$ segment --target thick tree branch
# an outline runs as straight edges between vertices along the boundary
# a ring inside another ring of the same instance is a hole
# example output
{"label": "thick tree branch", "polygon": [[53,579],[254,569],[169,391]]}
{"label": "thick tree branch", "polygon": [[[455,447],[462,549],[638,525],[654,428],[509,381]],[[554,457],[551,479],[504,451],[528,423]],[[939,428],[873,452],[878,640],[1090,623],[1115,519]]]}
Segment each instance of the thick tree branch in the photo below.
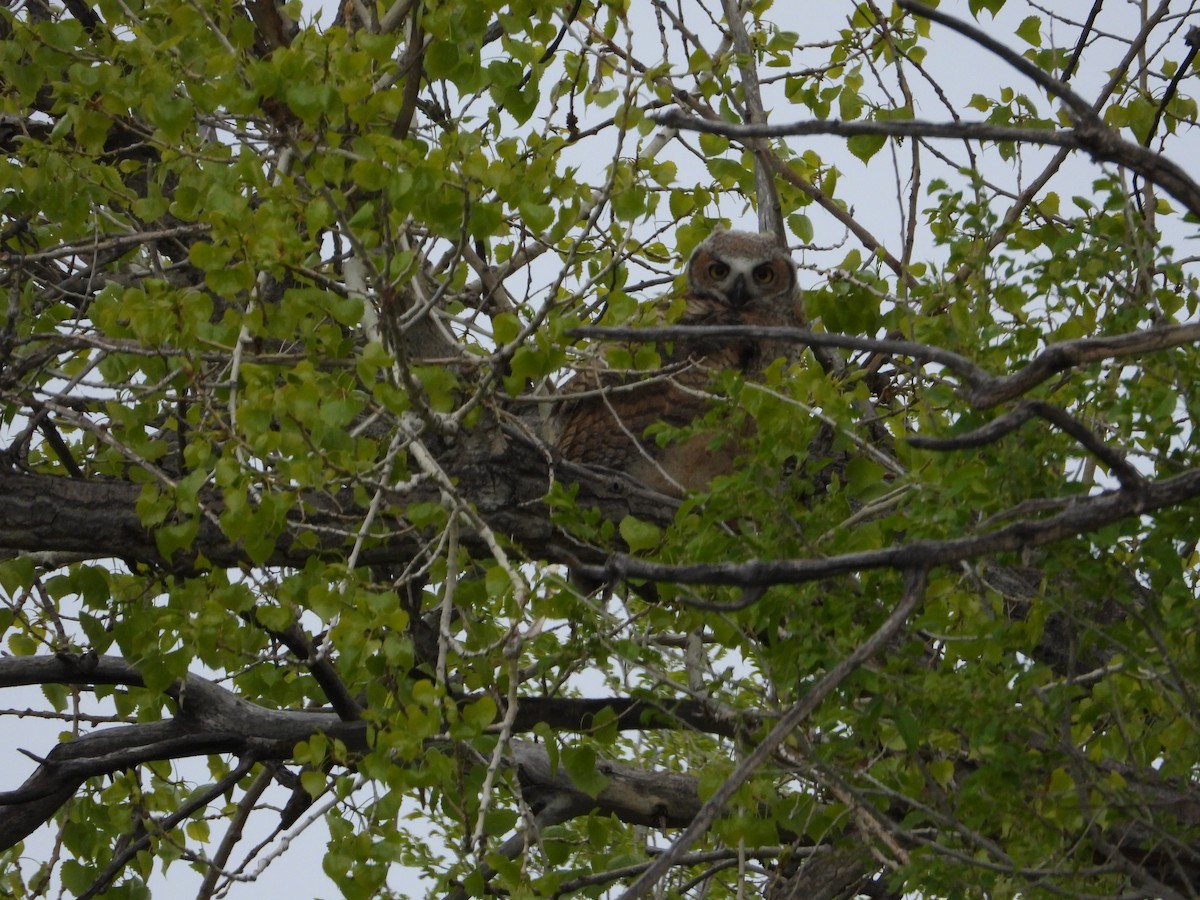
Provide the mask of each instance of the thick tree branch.
{"label": "thick tree branch", "polygon": [[[149,762],[213,754],[232,754],[244,759],[287,760],[297,744],[321,732],[341,740],[352,753],[370,750],[370,731],[362,721],[346,722],[332,712],[303,710],[272,710],[251,703],[199,676],[190,676],[167,692],[179,703],[179,714],[165,721],[101,729],[52,749],[20,788],[0,794],[0,851],[23,839],[56,812],[89,777],[111,773]],[[682,828],[700,807],[695,779],[639,769],[603,760],[599,769],[610,781],[595,798],[574,784],[561,768],[555,769],[542,746],[513,742],[512,761],[524,785],[525,797],[539,809],[543,804],[569,802],[575,816],[597,809],[631,823]],[[678,727],[681,721],[697,727],[712,723],[723,732],[732,732],[731,724],[706,713],[699,702],[683,701],[671,708],[623,698],[529,700],[521,704],[522,717],[513,730],[525,731],[544,721],[560,729],[587,728],[606,707],[616,712],[620,728]],[[56,656],[0,659],[0,687],[40,684],[97,684],[145,686],[137,669],[118,657],[62,654]],[[540,718],[537,711],[542,702],[549,704]]]}
{"label": "thick tree branch", "polygon": [[[141,524],[136,507],[143,488],[133,483],[0,471],[0,492],[6,499],[0,511],[0,553],[76,554],[91,559],[112,557],[188,573],[195,570],[198,558],[219,569],[255,563],[240,544],[229,540],[215,523],[224,506],[218,491],[205,491],[200,501],[213,515],[198,517],[196,535],[189,549],[167,558],[159,551],[152,531]],[[496,533],[507,535],[537,558],[567,562],[586,552],[584,547],[572,545],[552,521],[542,501],[551,483],[545,453],[513,429],[507,444],[497,440],[499,428],[479,428],[444,450],[447,473]],[[345,558],[365,513],[348,489],[333,495],[312,492],[300,498],[266,565],[301,568],[312,557]],[[668,522],[673,508],[662,497],[615,473],[603,475],[565,462],[557,464],[555,475],[580,484],[579,503],[597,508],[615,522],[630,514],[649,521]],[[367,543],[357,559],[360,566],[390,564],[424,553],[429,535],[392,518],[392,529]],[[441,501],[438,486],[427,481],[387,495],[394,508],[401,510],[410,503]],[[474,534],[463,537],[471,552],[491,556],[490,548]],[[294,540],[303,532],[310,536],[304,543]]]}
{"label": "thick tree branch", "polygon": [[934,568],[1001,553],[1040,547],[1083,534],[1143,513],[1184,504],[1200,496],[1200,468],[1176,476],[1069,501],[1065,511],[1041,520],[1019,522],[980,535],[941,541],[922,540],[879,550],[815,559],[684,565],[670,565],[641,560],[625,554],[614,554],[605,566],[587,565],[579,567],[582,577],[613,582],[630,578],[685,584],[715,584],[741,586],[805,583],[875,569],[908,570],[915,566]]}
{"label": "thick tree branch", "polygon": [[[753,49],[745,24],[739,0],[721,0],[731,41],[737,56],[745,110],[744,119],[751,124],[765,124],[766,118]],[[754,157],[755,199],[757,203],[759,231],[775,235],[781,243],[786,243],[781,201],[775,184],[769,149],[763,139],[752,139],[746,143]]]}

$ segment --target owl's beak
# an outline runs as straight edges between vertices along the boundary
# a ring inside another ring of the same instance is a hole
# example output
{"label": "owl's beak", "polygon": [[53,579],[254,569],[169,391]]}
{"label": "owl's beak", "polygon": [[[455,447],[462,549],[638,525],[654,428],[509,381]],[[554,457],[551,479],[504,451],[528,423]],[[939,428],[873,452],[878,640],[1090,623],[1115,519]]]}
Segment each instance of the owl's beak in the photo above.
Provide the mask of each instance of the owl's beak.
{"label": "owl's beak", "polygon": [[739,274],[735,279],[728,293],[729,304],[735,308],[741,308],[748,300],[749,296],[744,275]]}

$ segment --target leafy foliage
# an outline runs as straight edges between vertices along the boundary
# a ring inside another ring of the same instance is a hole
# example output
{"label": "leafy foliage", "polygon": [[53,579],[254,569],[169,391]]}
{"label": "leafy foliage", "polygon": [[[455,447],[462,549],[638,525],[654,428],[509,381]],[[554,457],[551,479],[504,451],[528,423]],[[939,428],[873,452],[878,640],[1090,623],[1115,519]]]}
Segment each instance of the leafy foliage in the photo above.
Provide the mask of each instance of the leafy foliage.
{"label": "leafy foliage", "polygon": [[[307,828],[323,833],[322,872],[343,896],[643,894],[655,883],[679,896],[1186,896],[1198,891],[1197,710],[1197,272],[1190,253],[1200,188],[1167,165],[1195,149],[1188,22],[1112,12],[1094,34],[1040,6],[972,0],[949,13],[978,20],[1027,63],[1071,85],[962,66],[963,42],[913,10],[860,2],[802,23],[788,4],[753,3],[731,24],[728,3],[352,2],[333,12],[269,3],[36,3],[0,10],[0,273],[8,300],[0,342],[4,490],[0,686],[41,686],[34,703],[65,732],[28,781],[0,800],[0,894],[144,897],[189,865],[204,897],[235,892]],[[580,327],[668,326],[681,316],[679,264],[717,224],[772,222],[774,201],[797,253],[809,326],[759,384],[717,376],[709,415],[685,427],[653,426],[659,447],[699,435],[739,451],[739,464],[702,493],[673,499],[563,460],[541,439],[543,415],[570,371],[599,365],[659,378],[663,344]],[[775,123],[804,120],[794,135],[747,134],[765,100]],[[238,849],[246,820],[261,821],[262,846]],[[1095,123],[1063,100],[1071,88],[1098,110]],[[935,135],[920,117],[954,120]]]}

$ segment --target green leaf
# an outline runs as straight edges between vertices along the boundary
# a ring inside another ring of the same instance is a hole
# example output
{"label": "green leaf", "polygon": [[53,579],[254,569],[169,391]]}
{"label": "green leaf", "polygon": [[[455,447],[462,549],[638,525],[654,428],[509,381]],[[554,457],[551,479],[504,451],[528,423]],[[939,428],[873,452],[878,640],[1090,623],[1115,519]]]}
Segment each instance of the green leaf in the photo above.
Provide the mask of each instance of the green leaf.
{"label": "green leaf", "polygon": [[510,311],[495,314],[492,318],[492,328],[493,338],[498,345],[506,345],[513,341],[519,333],[521,328],[521,323],[516,314]]}
{"label": "green leaf", "polygon": [[938,785],[944,789],[950,787],[955,771],[955,766],[952,760],[939,759],[928,762],[928,769],[931,776]]}
{"label": "green leaf", "polygon": [[599,772],[596,752],[592,747],[585,745],[563,747],[560,758],[563,768],[575,786],[593,798],[597,797],[609,782],[610,779]]}
{"label": "green leaf", "polygon": [[789,228],[802,243],[811,243],[814,238],[814,228],[811,220],[807,215],[801,214],[792,214],[787,220]]}
{"label": "green leaf", "polygon": [[34,561],[30,556],[22,555],[0,562],[0,586],[8,596],[13,596],[26,589],[32,585],[35,573]]}
{"label": "green leaf", "polygon": [[969,9],[976,18],[980,12],[985,10],[992,14],[993,20],[1005,4],[1005,0],[969,0]]}
{"label": "green leaf", "polygon": [[476,731],[480,732],[495,721],[497,714],[497,708],[493,699],[489,695],[484,695],[478,700],[463,707],[461,713],[463,720],[472,726]]}
{"label": "green leaf", "polygon": [[704,132],[701,132],[698,137],[698,142],[701,150],[704,155],[709,158],[720,156],[729,150],[729,139],[723,136]]}
{"label": "green leaf", "polygon": [[653,549],[661,543],[662,537],[661,529],[652,523],[642,521],[630,516],[625,516],[619,524],[619,533],[631,551],[636,552]]}
{"label": "green leaf", "polygon": [[887,135],[853,135],[846,140],[848,148],[852,154],[865,164],[887,143]]}
{"label": "green leaf", "polygon": [[861,96],[855,91],[846,88],[841,91],[838,98],[839,104],[839,115],[842,120],[849,121],[857,119],[862,115],[863,103]]}
{"label": "green leaf", "polygon": [[306,769],[300,773],[300,783],[303,788],[311,797],[315,798],[323,794],[327,785],[327,777],[322,771],[318,770]]}
{"label": "green leaf", "polygon": [[1033,46],[1041,46],[1041,19],[1036,16],[1030,16],[1023,19],[1016,31],[1016,35],[1024,40]]}
{"label": "green leaf", "polygon": [[26,634],[20,633],[9,634],[7,641],[8,648],[13,655],[17,657],[28,657],[36,654],[40,646],[37,641]]}

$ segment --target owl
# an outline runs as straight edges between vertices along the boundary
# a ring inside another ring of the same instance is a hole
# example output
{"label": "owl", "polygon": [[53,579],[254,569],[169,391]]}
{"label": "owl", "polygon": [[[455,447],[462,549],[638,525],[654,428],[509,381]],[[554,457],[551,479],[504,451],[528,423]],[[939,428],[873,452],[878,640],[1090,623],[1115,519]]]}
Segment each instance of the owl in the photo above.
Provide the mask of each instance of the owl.
{"label": "owl", "polygon": [[[709,409],[705,395],[715,372],[732,369],[754,380],[776,359],[788,356],[793,347],[786,341],[685,339],[659,349],[664,368],[658,373],[625,374],[602,369],[579,372],[563,388],[563,396],[550,420],[548,438],[564,458],[580,464],[615,469],[662,493],[678,496],[685,491],[703,489],[713,477],[731,472],[738,449],[737,435],[720,442],[714,433],[703,433],[662,448],[644,435],[648,426],[660,422],[679,427],[690,423]],[[696,248],[687,264],[683,314],[678,325],[800,326],[803,322],[794,265],[785,248],[770,235],[718,229]]]}

